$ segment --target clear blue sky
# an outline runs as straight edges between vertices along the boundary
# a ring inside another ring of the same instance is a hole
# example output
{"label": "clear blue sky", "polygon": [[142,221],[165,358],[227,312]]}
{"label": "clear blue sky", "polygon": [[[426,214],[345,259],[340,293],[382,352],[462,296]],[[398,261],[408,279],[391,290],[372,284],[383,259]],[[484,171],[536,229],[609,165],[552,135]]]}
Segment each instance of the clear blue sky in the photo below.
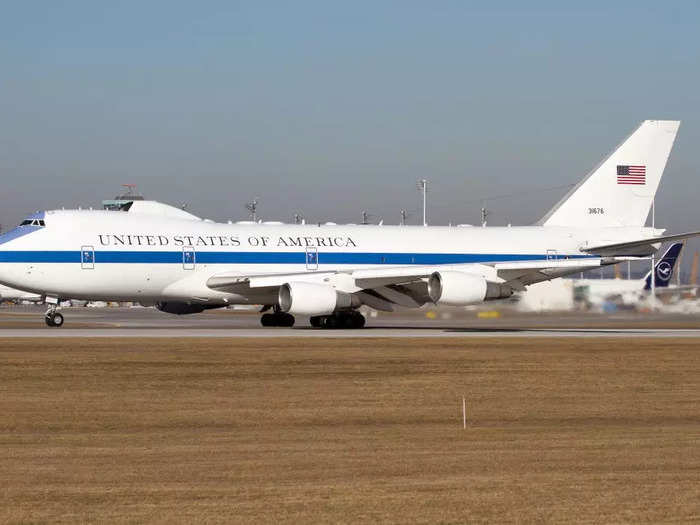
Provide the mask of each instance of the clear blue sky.
{"label": "clear blue sky", "polygon": [[431,223],[478,222],[480,197],[521,192],[520,197],[491,202],[493,224],[533,222],[564,193],[550,188],[577,181],[644,118],[684,120],[659,196],[657,222],[677,231],[700,226],[697,149],[700,142],[700,4],[696,2],[580,2],[570,9],[565,2],[502,2],[498,3],[381,1],[361,2],[4,2],[0,22],[0,174],[3,184],[0,223],[13,224],[32,209],[93,204],[118,192],[120,183],[134,182],[150,197],[172,202],[188,202],[195,213],[218,219],[243,217],[243,201],[259,196],[264,218],[288,220],[297,209],[315,220],[358,221],[362,209],[396,223],[401,207],[418,212],[417,178],[431,180]]}

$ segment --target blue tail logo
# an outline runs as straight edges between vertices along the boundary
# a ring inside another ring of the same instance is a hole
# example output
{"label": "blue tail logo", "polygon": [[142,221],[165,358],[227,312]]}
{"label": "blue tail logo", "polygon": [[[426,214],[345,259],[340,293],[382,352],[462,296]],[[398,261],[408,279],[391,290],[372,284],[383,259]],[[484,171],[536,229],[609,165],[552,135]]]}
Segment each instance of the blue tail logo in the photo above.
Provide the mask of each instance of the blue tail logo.
{"label": "blue tail logo", "polygon": [[[676,262],[684,244],[682,243],[673,243],[668,249],[659,262],[655,265],[655,269],[654,273],[655,277],[655,287],[668,287],[671,280]],[[644,290],[650,290],[651,286],[651,271],[646,276]]]}

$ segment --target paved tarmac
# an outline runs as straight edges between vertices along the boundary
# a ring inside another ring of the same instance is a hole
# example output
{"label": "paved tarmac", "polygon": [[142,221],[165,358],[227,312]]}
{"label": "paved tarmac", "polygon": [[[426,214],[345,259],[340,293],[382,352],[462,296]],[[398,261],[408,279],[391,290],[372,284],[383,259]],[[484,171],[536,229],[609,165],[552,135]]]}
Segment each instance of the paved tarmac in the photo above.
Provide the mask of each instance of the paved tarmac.
{"label": "paved tarmac", "polygon": [[216,329],[193,329],[189,328],[161,329],[144,328],[140,329],[97,329],[63,329],[51,330],[29,329],[12,329],[0,331],[0,339],[5,338],[166,338],[170,337],[185,338],[268,338],[293,337],[316,338],[451,338],[458,337],[479,338],[502,337],[510,338],[535,337],[546,338],[550,337],[581,338],[603,337],[624,338],[700,338],[700,329],[577,329],[507,330],[485,329],[481,330],[463,329],[368,328],[361,330],[320,330],[304,328],[252,329],[238,329],[227,331]]}
{"label": "paved tarmac", "polygon": [[298,318],[295,328],[262,328],[259,323],[259,314],[253,310],[240,311],[220,310],[185,316],[165,314],[152,308],[68,308],[61,310],[66,320],[63,328],[48,328],[43,322],[44,307],[32,306],[0,307],[0,338],[55,337],[186,337],[205,338],[228,337],[331,337],[336,338],[403,337],[551,337],[700,338],[700,321],[694,316],[682,315],[621,313],[612,315],[581,313],[549,314],[523,314],[507,311],[494,317],[478,317],[477,313],[463,310],[403,312],[368,317],[367,328],[360,330],[323,330],[310,328],[306,318]]}

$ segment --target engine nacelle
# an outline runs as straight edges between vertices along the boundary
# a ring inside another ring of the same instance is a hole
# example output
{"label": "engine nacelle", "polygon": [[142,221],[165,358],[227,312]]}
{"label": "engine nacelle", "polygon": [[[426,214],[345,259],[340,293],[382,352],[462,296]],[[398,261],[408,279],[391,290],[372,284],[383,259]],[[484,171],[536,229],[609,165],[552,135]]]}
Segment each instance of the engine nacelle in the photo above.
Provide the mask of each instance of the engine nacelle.
{"label": "engine nacelle", "polygon": [[159,310],[171,314],[180,315],[200,313],[207,309],[204,305],[198,304],[193,304],[185,302],[173,301],[165,301],[163,302],[156,302],[155,307]]}
{"label": "engine nacelle", "polygon": [[482,302],[488,300],[498,299],[510,297],[513,292],[511,288],[497,283],[488,282],[483,276],[469,273],[454,271],[446,271],[444,272],[433,272],[428,281],[428,292],[431,299],[434,303],[455,306],[463,306]]}
{"label": "engine nacelle", "polygon": [[339,292],[329,285],[303,282],[289,282],[280,287],[278,299],[280,308],[285,313],[305,315],[323,315],[332,313],[339,310],[352,308],[359,305],[359,301],[351,294]]}

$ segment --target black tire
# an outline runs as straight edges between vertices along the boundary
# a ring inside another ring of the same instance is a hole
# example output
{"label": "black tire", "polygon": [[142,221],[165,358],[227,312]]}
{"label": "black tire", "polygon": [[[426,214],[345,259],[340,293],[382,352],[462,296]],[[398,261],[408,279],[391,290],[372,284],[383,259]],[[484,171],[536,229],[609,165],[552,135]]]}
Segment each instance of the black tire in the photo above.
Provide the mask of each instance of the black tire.
{"label": "black tire", "polygon": [[289,327],[293,327],[295,323],[295,319],[293,315],[286,313],[282,313],[280,321],[279,326]]}
{"label": "black tire", "polygon": [[337,316],[333,315],[329,315],[324,318],[323,327],[323,328],[328,329],[334,329],[338,328],[338,320]]}
{"label": "black tire", "polygon": [[355,312],[354,319],[354,328],[357,329],[363,329],[366,323],[366,320],[364,316],[358,312]]}
{"label": "black tire", "polygon": [[272,314],[263,314],[261,317],[260,321],[262,326],[265,327],[275,326],[275,316]]}
{"label": "black tire", "polygon": [[45,317],[45,321],[46,325],[50,327],[54,327],[55,326],[53,322],[53,317],[49,315],[46,315]]}
{"label": "black tire", "polygon": [[55,327],[62,327],[64,323],[64,319],[63,315],[59,313],[55,313],[52,320],[54,328]]}
{"label": "black tire", "polygon": [[313,316],[311,317],[310,318],[310,325],[315,328],[319,328],[323,326],[323,316]]}
{"label": "black tire", "polygon": [[339,314],[339,326],[345,329],[351,329],[355,328],[356,322],[355,318],[354,313],[345,313]]}

